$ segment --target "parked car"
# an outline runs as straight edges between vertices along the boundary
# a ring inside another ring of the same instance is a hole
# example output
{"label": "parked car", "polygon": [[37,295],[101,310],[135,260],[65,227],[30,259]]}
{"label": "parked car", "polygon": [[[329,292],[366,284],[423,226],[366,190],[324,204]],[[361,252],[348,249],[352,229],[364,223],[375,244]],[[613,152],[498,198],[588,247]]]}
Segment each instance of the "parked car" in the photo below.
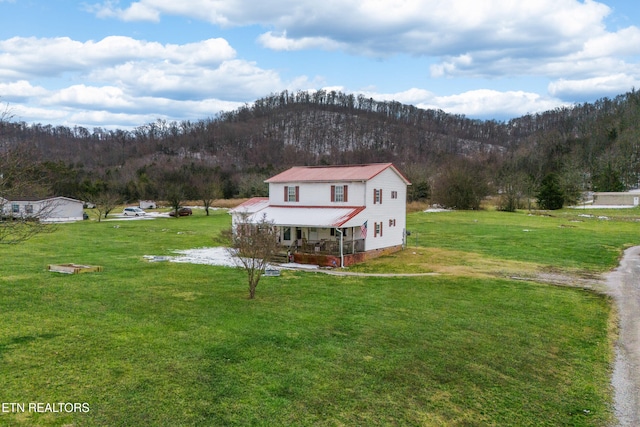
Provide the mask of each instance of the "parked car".
{"label": "parked car", "polygon": [[142,216],[147,215],[145,211],[137,207],[125,207],[123,211],[123,215],[126,216]]}
{"label": "parked car", "polygon": [[[178,216],[188,216],[192,215],[192,211],[191,208],[185,207],[183,207],[178,209]],[[168,214],[171,216],[176,216],[176,212],[177,211],[173,210]]]}

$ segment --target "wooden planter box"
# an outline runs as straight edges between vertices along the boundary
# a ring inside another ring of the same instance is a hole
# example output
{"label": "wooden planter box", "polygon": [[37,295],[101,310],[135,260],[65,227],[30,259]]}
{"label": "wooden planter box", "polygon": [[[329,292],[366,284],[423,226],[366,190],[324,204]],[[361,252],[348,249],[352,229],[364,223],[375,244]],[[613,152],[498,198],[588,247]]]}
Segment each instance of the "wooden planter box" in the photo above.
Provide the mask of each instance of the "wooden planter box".
{"label": "wooden planter box", "polygon": [[99,272],[103,270],[103,266],[93,266],[73,264],[71,262],[70,264],[66,264],[48,265],[48,271],[69,274],[74,274],[94,272]]}

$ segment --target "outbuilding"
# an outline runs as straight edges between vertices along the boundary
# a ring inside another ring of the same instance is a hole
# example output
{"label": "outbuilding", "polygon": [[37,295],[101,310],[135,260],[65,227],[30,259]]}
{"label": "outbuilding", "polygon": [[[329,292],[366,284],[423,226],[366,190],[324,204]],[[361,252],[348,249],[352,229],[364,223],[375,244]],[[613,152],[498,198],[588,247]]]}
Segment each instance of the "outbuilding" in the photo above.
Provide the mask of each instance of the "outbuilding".
{"label": "outbuilding", "polygon": [[593,198],[593,206],[627,206],[631,207],[640,205],[640,189],[627,192],[595,192]]}
{"label": "outbuilding", "polygon": [[84,204],[82,201],[71,198],[59,196],[59,197],[40,198],[30,197],[18,197],[11,200],[0,199],[2,206],[2,212],[4,217],[24,218],[32,218],[47,222],[62,222],[83,220],[83,208]]}

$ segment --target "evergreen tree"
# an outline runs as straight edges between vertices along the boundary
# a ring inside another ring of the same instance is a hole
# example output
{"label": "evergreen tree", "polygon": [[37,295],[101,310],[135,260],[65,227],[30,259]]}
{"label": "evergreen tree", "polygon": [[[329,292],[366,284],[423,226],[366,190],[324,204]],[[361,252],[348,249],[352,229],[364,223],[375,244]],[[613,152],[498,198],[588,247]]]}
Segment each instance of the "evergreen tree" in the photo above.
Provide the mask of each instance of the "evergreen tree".
{"label": "evergreen tree", "polygon": [[564,204],[564,199],[563,192],[559,184],[558,177],[554,174],[548,174],[542,181],[537,196],[538,204],[539,208],[551,210],[561,209]]}

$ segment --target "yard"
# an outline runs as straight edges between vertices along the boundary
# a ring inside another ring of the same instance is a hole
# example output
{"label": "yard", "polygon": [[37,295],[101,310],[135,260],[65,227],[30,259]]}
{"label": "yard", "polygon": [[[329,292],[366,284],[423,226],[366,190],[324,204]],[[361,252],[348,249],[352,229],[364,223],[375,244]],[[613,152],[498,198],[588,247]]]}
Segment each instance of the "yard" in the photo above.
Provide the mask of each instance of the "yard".
{"label": "yard", "polygon": [[[402,253],[356,267],[351,271],[372,272],[389,271],[436,272],[440,275],[416,277],[336,277],[316,273],[285,271],[281,276],[261,279],[255,300],[247,300],[246,278],[242,270],[225,267],[145,261],[144,255],[171,255],[176,250],[222,245],[219,232],[231,223],[225,211],[179,219],[161,218],[150,221],[91,221],[62,225],[54,234],[42,235],[17,247],[2,247],[0,293],[0,426],[196,425],[424,425],[605,426],[612,416],[609,382],[616,320],[609,299],[594,292],[511,279],[512,275],[535,277],[541,270],[591,278],[615,265],[623,247],[639,243],[638,210],[605,213],[565,211],[549,216],[488,212],[414,213],[409,215],[410,247]],[[72,275],[46,272],[47,264],[69,262],[104,266],[103,272]]]}

